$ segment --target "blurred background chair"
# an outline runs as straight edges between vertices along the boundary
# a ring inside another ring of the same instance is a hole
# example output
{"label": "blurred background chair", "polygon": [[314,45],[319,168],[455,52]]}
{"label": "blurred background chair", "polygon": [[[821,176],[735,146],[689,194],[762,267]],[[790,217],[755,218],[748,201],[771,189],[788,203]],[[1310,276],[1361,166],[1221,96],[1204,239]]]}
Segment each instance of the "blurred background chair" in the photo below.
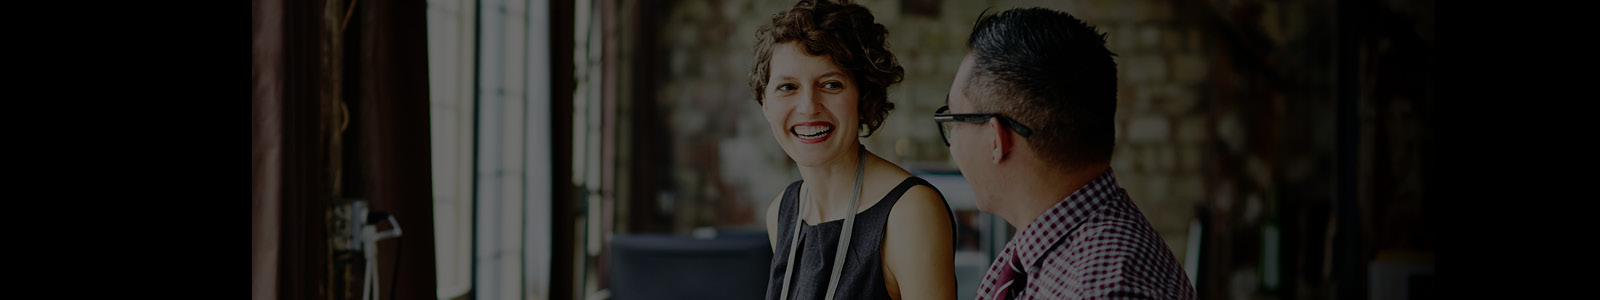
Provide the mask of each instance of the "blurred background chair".
{"label": "blurred background chair", "polygon": [[646,299],[706,299],[760,299],[764,297],[768,277],[767,272],[772,254],[766,232],[718,232],[712,236],[700,235],[696,237],[655,234],[619,234],[612,236],[608,270],[610,299],[621,300]]}

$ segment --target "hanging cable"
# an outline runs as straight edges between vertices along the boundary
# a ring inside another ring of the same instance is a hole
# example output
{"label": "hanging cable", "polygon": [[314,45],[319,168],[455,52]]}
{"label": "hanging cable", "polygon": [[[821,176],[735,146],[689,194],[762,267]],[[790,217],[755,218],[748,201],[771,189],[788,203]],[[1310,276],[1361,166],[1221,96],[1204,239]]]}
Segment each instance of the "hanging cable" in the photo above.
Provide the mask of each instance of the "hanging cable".
{"label": "hanging cable", "polygon": [[403,238],[396,235],[396,254],[392,264],[391,277],[391,287],[390,292],[391,296],[391,300],[395,299],[396,295],[396,289],[398,285],[398,271],[400,270],[400,266],[399,266],[401,254],[404,249],[402,245]]}
{"label": "hanging cable", "polygon": [[[365,268],[362,300],[375,300],[380,299],[377,274],[378,256],[377,241],[389,238],[399,238],[402,234],[401,227],[391,214],[377,211],[373,211],[367,215],[367,224],[363,226],[364,250],[367,261],[367,268]],[[386,218],[393,227],[391,231],[378,232],[376,224]],[[399,249],[397,250],[394,267],[395,271],[391,276],[397,276],[398,267]],[[392,279],[391,288],[391,295],[396,282]]]}

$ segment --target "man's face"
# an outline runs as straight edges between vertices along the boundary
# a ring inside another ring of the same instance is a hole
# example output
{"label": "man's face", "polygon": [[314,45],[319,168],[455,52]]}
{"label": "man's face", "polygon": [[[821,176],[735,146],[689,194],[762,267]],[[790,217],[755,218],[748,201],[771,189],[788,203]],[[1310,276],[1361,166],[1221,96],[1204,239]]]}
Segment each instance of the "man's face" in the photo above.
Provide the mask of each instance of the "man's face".
{"label": "man's face", "polygon": [[[972,187],[976,198],[976,203],[979,209],[992,214],[996,199],[992,191],[995,167],[992,156],[996,136],[993,130],[988,129],[992,124],[958,123],[949,129],[949,150],[962,174]],[[962,61],[947,96],[947,105],[952,113],[989,113],[976,111],[966,89],[972,76],[975,58],[970,52]],[[976,97],[985,97],[986,95],[974,95]],[[995,122],[992,118],[989,122]]]}

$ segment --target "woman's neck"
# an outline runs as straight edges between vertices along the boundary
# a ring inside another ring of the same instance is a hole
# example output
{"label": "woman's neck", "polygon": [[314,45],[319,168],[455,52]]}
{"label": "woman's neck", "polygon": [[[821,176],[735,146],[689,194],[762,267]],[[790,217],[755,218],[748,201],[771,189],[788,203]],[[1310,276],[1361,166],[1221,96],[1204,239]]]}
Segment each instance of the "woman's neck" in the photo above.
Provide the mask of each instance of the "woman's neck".
{"label": "woman's neck", "polygon": [[850,210],[845,209],[854,195],[857,168],[859,164],[865,167],[861,160],[866,158],[858,155],[857,151],[847,151],[839,156],[819,166],[800,166],[799,170],[805,183],[802,187],[801,200],[811,202],[811,209],[816,210],[804,215],[821,217],[821,221],[842,218],[844,213],[854,213],[854,207]]}

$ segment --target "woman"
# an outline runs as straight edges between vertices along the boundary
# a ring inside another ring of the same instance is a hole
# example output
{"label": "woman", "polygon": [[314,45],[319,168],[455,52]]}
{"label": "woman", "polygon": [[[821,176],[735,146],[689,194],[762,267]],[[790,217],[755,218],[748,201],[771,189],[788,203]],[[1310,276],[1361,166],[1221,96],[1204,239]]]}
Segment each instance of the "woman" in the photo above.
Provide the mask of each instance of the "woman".
{"label": "woman", "polygon": [[900,81],[904,72],[886,46],[887,30],[866,9],[858,4],[803,0],[792,8],[777,14],[757,32],[756,62],[749,82],[778,143],[798,165],[802,178],[777,196],[767,210],[767,228],[774,251],[766,299],[949,299],[955,298],[953,217],[941,194],[926,181],[865,150],[856,136],[867,136],[877,129],[893,106],[885,95],[888,86]]}

